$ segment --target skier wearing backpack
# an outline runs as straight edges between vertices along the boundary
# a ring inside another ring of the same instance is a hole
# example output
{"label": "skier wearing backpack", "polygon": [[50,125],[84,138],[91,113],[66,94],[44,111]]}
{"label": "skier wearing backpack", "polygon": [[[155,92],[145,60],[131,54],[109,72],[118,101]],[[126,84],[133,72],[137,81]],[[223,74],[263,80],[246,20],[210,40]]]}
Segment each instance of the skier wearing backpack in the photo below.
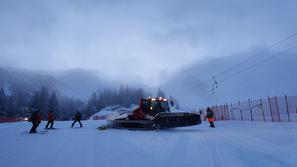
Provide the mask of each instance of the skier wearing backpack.
{"label": "skier wearing backpack", "polygon": [[81,118],[81,114],[78,110],[74,116],[74,122],[73,122],[71,127],[72,129],[74,125],[77,121],[78,123],[79,121],[80,127],[83,127],[82,123],[80,122]]}
{"label": "skier wearing backpack", "polygon": [[204,117],[207,118],[210,125],[210,127],[215,128],[214,121],[214,112],[209,108],[211,107],[207,107],[207,115]]}
{"label": "skier wearing backpack", "polygon": [[48,121],[46,125],[45,129],[48,129],[49,124],[50,125],[50,129],[55,129],[53,128],[54,120],[54,115],[52,110],[51,109],[48,113]]}
{"label": "skier wearing backpack", "polygon": [[30,133],[37,133],[37,132],[36,130],[41,122],[41,115],[39,110],[34,111],[31,115],[30,120],[32,123],[32,129],[31,127]]}

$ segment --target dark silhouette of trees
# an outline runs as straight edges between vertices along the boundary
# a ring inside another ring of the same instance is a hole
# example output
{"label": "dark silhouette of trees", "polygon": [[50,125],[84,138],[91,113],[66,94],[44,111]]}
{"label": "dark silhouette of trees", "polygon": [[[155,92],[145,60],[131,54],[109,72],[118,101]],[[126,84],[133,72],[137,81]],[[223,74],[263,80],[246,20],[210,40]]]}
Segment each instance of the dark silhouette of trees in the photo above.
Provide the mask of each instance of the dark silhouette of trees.
{"label": "dark silhouette of trees", "polygon": [[54,114],[56,118],[60,118],[60,109],[58,100],[55,92],[52,92],[51,96],[49,97],[48,106],[48,110],[53,111]]}
{"label": "dark silhouette of trees", "polygon": [[7,97],[5,93],[3,88],[1,86],[0,93],[0,116],[7,116],[7,107],[8,109],[7,104]]}
{"label": "dark silhouette of trees", "polygon": [[155,97],[162,97],[166,98],[165,92],[160,89],[158,89],[157,96]]}
{"label": "dark silhouette of trees", "polygon": [[[113,90],[109,88],[105,89],[100,92],[95,92],[90,96],[89,100],[85,102],[81,100],[71,97],[63,96],[56,92],[45,87],[44,86],[34,92],[18,89],[14,91],[9,92],[9,95],[6,94],[3,88],[0,89],[0,117],[10,117],[14,118],[19,117],[26,117],[30,116],[31,112],[35,110],[40,110],[42,115],[42,119],[47,119],[47,113],[50,109],[54,112],[56,120],[68,120],[72,119],[73,115],[77,110],[81,111],[83,118],[89,118],[93,114],[100,111],[103,108],[109,106],[125,107],[129,107],[133,104],[138,105],[141,98],[145,98],[148,94],[141,88],[131,88],[127,86],[121,86],[117,89]],[[159,89],[157,93],[157,97],[166,97],[164,91]],[[179,106],[177,102],[174,98],[170,98],[174,101],[176,108]]]}
{"label": "dark silhouette of trees", "polygon": [[130,107],[132,103],[138,105],[140,98],[146,97],[146,93],[140,88],[137,89],[122,86],[117,90],[105,89],[97,95],[97,93],[93,93],[89,100],[88,101],[86,109],[86,113],[93,114],[99,111],[103,108],[109,106],[113,106],[117,105],[125,107]]}

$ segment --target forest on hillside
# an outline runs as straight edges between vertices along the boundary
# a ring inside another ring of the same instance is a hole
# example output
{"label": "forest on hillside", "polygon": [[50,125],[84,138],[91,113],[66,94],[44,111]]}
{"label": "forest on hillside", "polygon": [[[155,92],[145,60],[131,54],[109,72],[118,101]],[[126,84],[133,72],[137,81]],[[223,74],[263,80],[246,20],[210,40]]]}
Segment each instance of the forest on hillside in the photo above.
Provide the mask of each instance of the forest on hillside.
{"label": "forest on hillside", "polygon": [[[89,118],[93,114],[99,111],[103,108],[107,106],[120,105],[118,106],[128,107],[132,104],[138,104],[140,98],[151,96],[151,94],[147,93],[141,88],[131,88],[127,86],[122,86],[118,89],[111,89],[109,88],[99,92],[94,92],[87,101],[79,100],[81,99],[61,95],[56,93],[55,91],[51,91],[46,87],[44,86],[32,93],[30,92],[21,91],[6,93],[3,87],[0,88],[0,117],[13,118],[24,117],[28,117],[32,112],[36,110],[40,110],[43,119],[47,118],[46,116],[48,111],[53,111],[57,120],[68,120],[72,119],[73,115],[76,111],[80,111],[85,119]],[[165,92],[159,89],[156,95],[158,97],[166,97]],[[169,97],[173,100],[175,98]]]}

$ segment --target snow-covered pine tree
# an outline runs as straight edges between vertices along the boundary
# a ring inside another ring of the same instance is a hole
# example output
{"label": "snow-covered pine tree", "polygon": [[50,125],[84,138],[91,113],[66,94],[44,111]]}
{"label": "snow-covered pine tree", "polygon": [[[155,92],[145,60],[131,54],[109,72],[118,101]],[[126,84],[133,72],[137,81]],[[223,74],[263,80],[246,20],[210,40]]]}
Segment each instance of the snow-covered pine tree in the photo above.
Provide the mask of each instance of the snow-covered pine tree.
{"label": "snow-covered pine tree", "polygon": [[40,94],[40,109],[43,116],[46,116],[48,111],[49,94],[48,89],[46,87],[42,87]]}
{"label": "snow-covered pine tree", "polygon": [[158,97],[164,97],[165,98],[166,97],[165,92],[160,89],[158,89],[157,96]]}
{"label": "snow-covered pine tree", "polygon": [[59,104],[55,91],[50,95],[50,97],[48,103],[48,109],[54,112],[54,114],[56,118],[60,118],[60,111]]}
{"label": "snow-covered pine tree", "polygon": [[10,95],[7,99],[7,116],[10,117],[14,117],[19,116],[19,113],[17,113],[17,107],[18,107],[16,103],[16,99],[14,95]]}
{"label": "snow-covered pine tree", "polygon": [[88,101],[86,108],[86,114],[91,115],[97,111],[98,101],[98,100],[96,92],[94,92],[91,97]]}
{"label": "snow-covered pine tree", "polygon": [[39,96],[39,92],[34,92],[34,94],[29,104],[29,108],[32,110],[33,108],[35,110],[40,109],[40,101],[39,103],[40,99]]}
{"label": "snow-covered pine tree", "polygon": [[3,88],[1,86],[0,93],[0,116],[7,116],[7,97]]}

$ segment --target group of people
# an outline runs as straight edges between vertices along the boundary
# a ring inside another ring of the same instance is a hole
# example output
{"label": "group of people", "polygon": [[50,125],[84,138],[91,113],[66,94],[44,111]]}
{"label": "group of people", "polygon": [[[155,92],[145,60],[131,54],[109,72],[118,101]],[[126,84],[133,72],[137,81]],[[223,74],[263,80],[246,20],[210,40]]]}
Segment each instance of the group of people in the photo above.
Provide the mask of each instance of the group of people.
{"label": "group of people", "polygon": [[[37,133],[37,131],[36,130],[41,122],[42,117],[41,116],[40,110],[35,110],[31,115],[30,119],[29,119],[32,124],[32,126],[30,132],[31,133]],[[54,115],[53,111],[50,110],[47,115],[47,119],[48,121],[45,127],[45,129],[56,129],[53,127],[55,118]],[[71,126],[72,129],[77,121],[80,125],[80,127],[84,127],[83,126],[81,122],[82,115],[81,114],[79,111],[77,111],[74,116],[73,120],[74,120]]]}
{"label": "group of people", "polygon": [[[37,131],[36,130],[41,122],[41,115],[39,110],[35,110],[31,115],[30,121],[32,122],[32,129],[31,127],[30,133],[37,133]],[[207,119],[209,123],[211,128],[215,128],[214,121],[214,113],[209,106],[207,109],[207,113],[205,117],[205,119]],[[47,117],[48,121],[45,127],[45,129],[54,129],[53,124],[54,126],[54,119],[55,119],[53,111],[49,111]],[[82,115],[81,114],[79,111],[77,111],[74,116],[73,120],[74,120],[71,126],[72,129],[77,121],[80,125],[80,127],[83,127],[81,120]],[[143,118],[146,116],[141,111],[135,110],[133,114],[134,119],[138,119]]]}

